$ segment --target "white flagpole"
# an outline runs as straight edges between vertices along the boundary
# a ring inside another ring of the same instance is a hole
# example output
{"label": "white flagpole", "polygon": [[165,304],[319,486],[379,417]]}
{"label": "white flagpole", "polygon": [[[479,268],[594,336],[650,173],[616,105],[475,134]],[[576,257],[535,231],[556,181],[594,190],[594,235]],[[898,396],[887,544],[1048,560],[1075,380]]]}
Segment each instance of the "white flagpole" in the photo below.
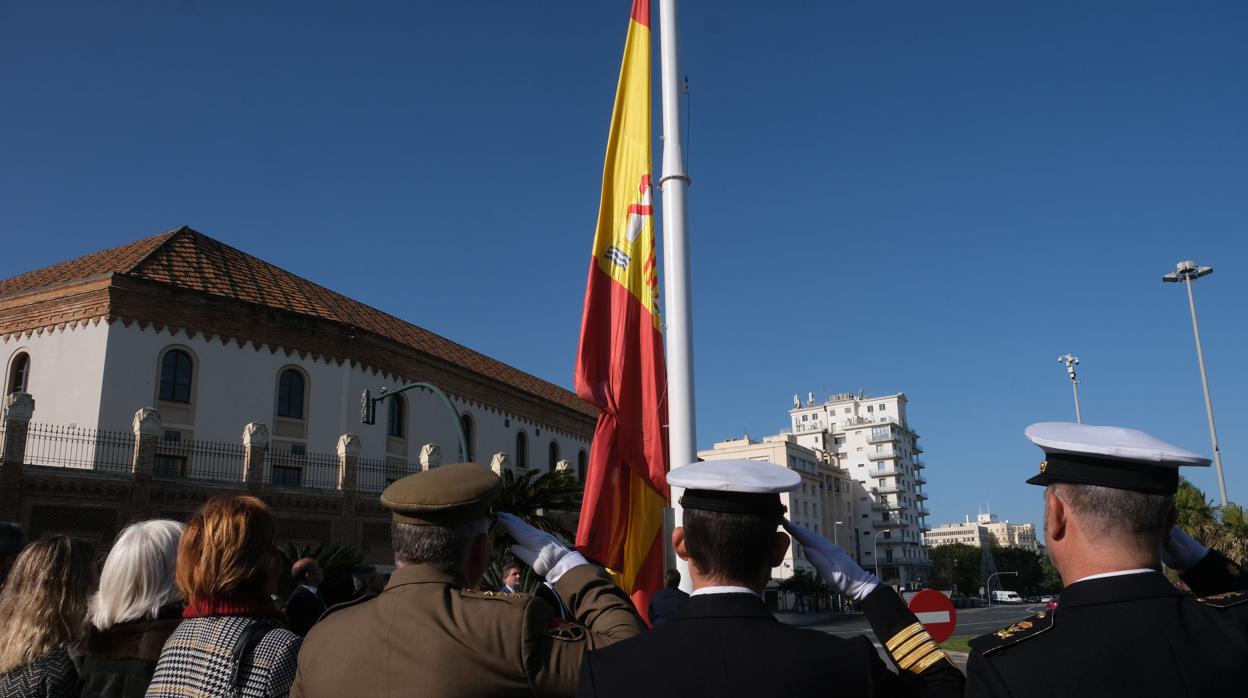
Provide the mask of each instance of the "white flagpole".
{"label": "white flagpole", "polygon": [[[692,335],[689,247],[686,226],[686,194],[691,181],[685,170],[681,136],[680,70],[678,66],[676,0],[660,0],[663,161],[659,184],[663,198],[662,229],[665,283],[666,357],[668,396],[669,450],[670,465],[674,468],[694,462],[696,458],[695,411],[693,386]],[[681,585],[686,591],[691,590],[691,582],[686,563],[678,558],[675,562],[682,578]],[[682,516],[677,488],[673,488],[673,526],[681,526]],[[670,529],[667,546],[670,550]]]}

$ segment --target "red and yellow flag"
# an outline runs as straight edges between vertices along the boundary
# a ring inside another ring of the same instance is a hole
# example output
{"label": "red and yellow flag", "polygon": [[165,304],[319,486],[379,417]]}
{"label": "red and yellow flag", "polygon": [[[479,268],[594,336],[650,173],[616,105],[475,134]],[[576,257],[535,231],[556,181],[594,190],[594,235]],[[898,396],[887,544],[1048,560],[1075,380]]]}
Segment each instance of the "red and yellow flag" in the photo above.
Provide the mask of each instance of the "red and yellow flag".
{"label": "red and yellow flag", "polygon": [[577,395],[601,409],[591,451],[576,545],[584,554],[606,565],[645,617],[650,595],[661,589],[664,564],[663,514],[671,494],[667,485],[666,378],[658,298],[658,277],[651,188],[651,56],[649,0],[634,0],[606,151],[600,208],[588,279],[575,379]]}

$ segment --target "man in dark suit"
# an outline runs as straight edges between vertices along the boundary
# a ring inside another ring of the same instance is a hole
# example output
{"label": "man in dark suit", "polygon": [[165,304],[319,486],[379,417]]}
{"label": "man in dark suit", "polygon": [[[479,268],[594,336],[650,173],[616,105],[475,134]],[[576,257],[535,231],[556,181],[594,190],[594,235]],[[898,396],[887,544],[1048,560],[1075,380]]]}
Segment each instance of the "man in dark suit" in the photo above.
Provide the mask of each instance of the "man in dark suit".
{"label": "man in dark suit", "polygon": [[648,608],[649,620],[652,627],[660,625],[674,615],[683,605],[690,596],[678,587],[682,578],[677,570],[670,569],[665,572],[665,586],[651,598]]}
{"label": "man in dark suit", "polygon": [[[1025,434],[1046,452],[1038,474],[1026,482],[1044,486],[1044,529],[1049,553],[1065,584],[1058,607],[971,641],[967,696],[1169,696],[1239,695],[1248,683],[1248,594],[1233,589],[1245,572],[1225,558],[1208,551],[1181,532],[1166,533],[1174,519],[1173,494],[1177,491],[1179,465],[1208,466],[1209,460],[1135,430],[1061,423],[1046,423],[1029,426]],[[1175,588],[1160,571],[1163,553],[1197,593],[1221,592],[1207,598],[1192,598]]]}
{"label": "man in dark suit", "polygon": [[700,696],[962,696],[965,679],[891,588],[857,566],[840,548],[813,533],[787,523],[786,527],[805,547],[808,560],[841,592],[859,600],[877,635],[901,671],[896,674],[885,665],[868,637],[845,638],[786,625],[773,618],[760,597],[773,569],[784,559],[790,538],[778,529],[785,513],[778,494],[800,487],[800,476],[792,470],[767,463],[740,460],[699,462],[671,470],[667,481],[683,488],[683,526],[672,531],[675,553],[688,562],[694,592],[674,617],[647,633],[589,653],[582,664],[577,695],[661,698]]}
{"label": "man in dark suit", "polygon": [[304,637],[325,611],[327,607],[319,593],[318,586],[323,579],[319,564],[314,558],[302,558],[292,565],[291,573],[296,585],[285,608],[291,631]]}

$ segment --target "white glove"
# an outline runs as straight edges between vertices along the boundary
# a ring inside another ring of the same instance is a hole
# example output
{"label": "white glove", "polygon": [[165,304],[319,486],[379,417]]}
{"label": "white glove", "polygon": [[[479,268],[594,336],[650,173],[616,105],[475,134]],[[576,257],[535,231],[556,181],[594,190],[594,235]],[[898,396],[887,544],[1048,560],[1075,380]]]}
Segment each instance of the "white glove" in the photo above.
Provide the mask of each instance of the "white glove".
{"label": "white glove", "polygon": [[816,568],[824,579],[829,582],[844,595],[856,601],[864,600],[879,585],[879,579],[859,566],[842,548],[813,532],[786,519],[782,522],[784,527],[805,549],[805,556]]}
{"label": "white glove", "polygon": [[516,543],[510,547],[515,556],[523,561],[548,582],[554,583],[566,572],[576,566],[589,564],[582,554],[569,547],[556,537],[538,529],[509,513],[500,512],[496,515],[498,521]]}
{"label": "white glove", "polygon": [[1163,564],[1180,572],[1185,572],[1193,567],[1208,554],[1209,549],[1194,539],[1176,524],[1170,530],[1163,543],[1161,557]]}

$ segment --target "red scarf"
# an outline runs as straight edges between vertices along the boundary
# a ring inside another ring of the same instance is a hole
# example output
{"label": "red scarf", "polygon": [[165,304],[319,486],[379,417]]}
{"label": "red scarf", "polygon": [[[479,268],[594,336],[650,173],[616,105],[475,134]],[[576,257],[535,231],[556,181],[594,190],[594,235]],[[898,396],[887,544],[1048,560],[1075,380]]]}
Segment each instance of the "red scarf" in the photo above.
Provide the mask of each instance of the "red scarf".
{"label": "red scarf", "polygon": [[184,609],[182,615],[184,619],[221,616],[237,616],[274,618],[285,624],[286,620],[283,614],[274,605],[272,601],[267,595],[249,590],[237,589],[225,594],[210,598],[196,600]]}

